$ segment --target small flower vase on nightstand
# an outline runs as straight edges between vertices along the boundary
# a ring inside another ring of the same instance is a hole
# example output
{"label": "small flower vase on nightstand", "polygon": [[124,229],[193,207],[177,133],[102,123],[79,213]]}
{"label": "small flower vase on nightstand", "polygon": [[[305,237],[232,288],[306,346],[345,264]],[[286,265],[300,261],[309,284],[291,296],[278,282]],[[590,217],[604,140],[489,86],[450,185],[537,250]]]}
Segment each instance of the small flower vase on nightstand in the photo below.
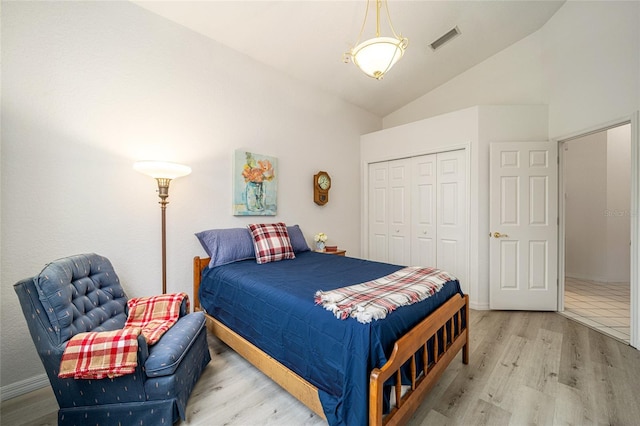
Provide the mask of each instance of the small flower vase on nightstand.
{"label": "small flower vase on nightstand", "polygon": [[324,251],[325,247],[325,242],[321,241],[317,241],[316,244],[316,249],[319,251]]}

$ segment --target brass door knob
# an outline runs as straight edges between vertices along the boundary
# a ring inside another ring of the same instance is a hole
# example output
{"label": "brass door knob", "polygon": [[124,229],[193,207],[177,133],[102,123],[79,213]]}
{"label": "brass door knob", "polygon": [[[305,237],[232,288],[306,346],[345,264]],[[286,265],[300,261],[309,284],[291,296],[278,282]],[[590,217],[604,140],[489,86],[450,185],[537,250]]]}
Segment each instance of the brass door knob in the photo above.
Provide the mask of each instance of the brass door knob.
{"label": "brass door knob", "polygon": [[506,238],[509,236],[506,234],[502,234],[498,232],[494,232],[493,235],[494,238]]}

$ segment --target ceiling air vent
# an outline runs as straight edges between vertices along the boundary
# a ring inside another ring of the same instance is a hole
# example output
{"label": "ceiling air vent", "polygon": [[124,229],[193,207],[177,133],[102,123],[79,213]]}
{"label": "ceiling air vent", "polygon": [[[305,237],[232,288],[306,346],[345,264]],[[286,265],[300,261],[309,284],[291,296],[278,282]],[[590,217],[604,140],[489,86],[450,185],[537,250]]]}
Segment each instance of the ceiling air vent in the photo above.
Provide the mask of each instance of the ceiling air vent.
{"label": "ceiling air vent", "polygon": [[431,49],[435,51],[436,50],[446,43],[459,35],[460,35],[460,31],[457,26],[452,29],[430,44]]}

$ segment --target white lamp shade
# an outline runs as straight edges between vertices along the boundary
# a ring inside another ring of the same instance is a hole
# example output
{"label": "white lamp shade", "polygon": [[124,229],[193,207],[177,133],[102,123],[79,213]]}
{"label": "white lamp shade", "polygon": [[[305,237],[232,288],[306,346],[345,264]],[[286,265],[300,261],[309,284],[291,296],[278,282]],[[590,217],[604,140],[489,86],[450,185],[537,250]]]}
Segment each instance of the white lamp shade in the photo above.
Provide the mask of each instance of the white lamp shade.
{"label": "white lamp shade", "polygon": [[366,74],[373,78],[380,79],[384,76],[403,55],[406,47],[406,39],[398,39],[390,37],[377,37],[365,41],[355,47],[352,51],[353,62]]}
{"label": "white lamp shade", "polygon": [[170,162],[158,161],[138,161],[134,163],[133,169],[137,171],[155,178],[174,179],[191,174],[191,167],[184,165]]}

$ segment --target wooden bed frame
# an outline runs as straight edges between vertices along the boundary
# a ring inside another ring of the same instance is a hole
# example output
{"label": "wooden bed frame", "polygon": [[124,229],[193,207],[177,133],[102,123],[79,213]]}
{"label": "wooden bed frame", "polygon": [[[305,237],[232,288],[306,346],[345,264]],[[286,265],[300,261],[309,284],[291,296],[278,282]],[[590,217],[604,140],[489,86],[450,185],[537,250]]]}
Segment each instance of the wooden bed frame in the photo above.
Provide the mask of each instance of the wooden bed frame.
{"label": "wooden bed frame", "polygon": [[[468,365],[469,357],[469,315],[468,294],[463,297],[454,296],[398,340],[388,361],[383,367],[374,369],[370,374],[369,403],[369,425],[373,426],[405,424],[420,405],[422,401],[457,354],[462,348],[462,362]],[[325,417],[319,398],[317,388],[211,316],[206,314],[208,330],[321,417]],[[194,310],[202,310],[198,297],[202,272],[209,264],[209,258],[195,257],[193,263],[193,278]],[[390,377],[395,377],[395,400],[389,413],[383,415],[383,385]],[[400,368],[408,362],[410,363],[412,382],[410,386],[400,386]],[[423,365],[427,365],[427,359],[432,358],[425,372],[416,372],[416,356],[422,357]],[[439,348],[438,335],[445,346]],[[431,349],[428,348],[427,342],[432,342]]]}

